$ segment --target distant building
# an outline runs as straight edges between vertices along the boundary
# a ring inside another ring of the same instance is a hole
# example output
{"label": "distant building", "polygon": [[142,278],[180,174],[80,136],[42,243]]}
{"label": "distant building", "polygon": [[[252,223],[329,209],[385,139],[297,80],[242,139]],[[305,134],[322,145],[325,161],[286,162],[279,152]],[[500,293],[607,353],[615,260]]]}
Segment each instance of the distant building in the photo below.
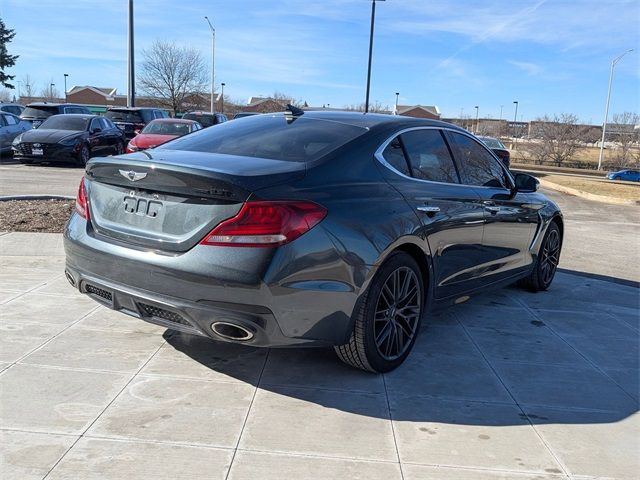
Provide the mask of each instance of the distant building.
{"label": "distant building", "polygon": [[435,119],[440,119],[440,109],[436,106],[410,105],[398,105],[396,113],[398,115],[414,117],[418,118]]}
{"label": "distant building", "polygon": [[292,103],[293,99],[276,99],[269,97],[250,97],[245,107],[243,107],[242,111],[250,112],[267,113],[280,112],[286,110],[286,106],[288,103]]}

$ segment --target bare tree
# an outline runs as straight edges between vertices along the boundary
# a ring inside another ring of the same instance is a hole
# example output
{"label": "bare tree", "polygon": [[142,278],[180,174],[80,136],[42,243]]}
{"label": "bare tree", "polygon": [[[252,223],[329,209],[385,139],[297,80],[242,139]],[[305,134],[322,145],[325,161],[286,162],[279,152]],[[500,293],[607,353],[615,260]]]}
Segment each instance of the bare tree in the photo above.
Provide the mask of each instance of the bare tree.
{"label": "bare tree", "polygon": [[174,115],[181,110],[185,97],[205,92],[209,83],[208,70],[202,55],[197,49],[184,46],[179,46],[175,43],[161,40],[156,40],[149,49],[144,49],[142,53],[143,59],[141,71],[138,81],[142,91],[149,95],[157,98],[158,102],[173,110]]}
{"label": "bare tree", "polygon": [[546,115],[536,120],[533,124],[535,130],[531,134],[540,140],[530,143],[528,148],[529,152],[537,164],[541,164],[547,161],[552,161],[559,167],[565,162],[573,158],[581,146],[583,138],[585,134],[585,127],[578,124],[578,119],[575,115],[563,113],[552,117]]}
{"label": "bare tree", "polygon": [[[388,105],[382,105],[378,100],[369,105],[369,113],[390,113],[391,111]],[[358,111],[365,112],[365,103],[348,105],[344,107],[345,110],[354,111]]]}
{"label": "bare tree", "polygon": [[640,115],[634,112],[625,112],[618,114],[613,114],[612,121],[608,126],[609,138],[617,144],[611,159],[613,166],[618,168],[637,167],[640,162]]}
{"label": "bare tree", "polygon": [[11,102],[14,94],[8,89],[7,88],[3,88],[0,92],[0,102]]}
{"label": "bare tree", "polygon": [[[21,77],[20,82],[21,85],[20,89],[24,91],[24,97],[33,97],[35,93],[36,89],[36,81],[32,78],[30,74],[26,74]],[[19,96],[23,94],[19,92]]]}
{"label": "bare tree", "polygon": [[52,100],[59,97],[59,92],[54,83],[53,84],[53,79],[51,79],[47,86],[42,89],[41,92],[41,96],[46,98],[47,99]]}

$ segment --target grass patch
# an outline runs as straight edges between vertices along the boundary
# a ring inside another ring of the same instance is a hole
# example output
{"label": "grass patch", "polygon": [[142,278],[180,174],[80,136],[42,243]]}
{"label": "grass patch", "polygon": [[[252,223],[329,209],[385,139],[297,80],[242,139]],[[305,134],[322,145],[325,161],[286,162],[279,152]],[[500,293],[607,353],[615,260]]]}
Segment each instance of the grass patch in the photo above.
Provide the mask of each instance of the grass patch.
{"label": "grass patch", "polygon": [[541,174],[536,175],[550,182],[592,194],[618,198],[640,202],[640,185],[636,185],[623,183],[619,183],[603,179],[593,179],[566,175]]}

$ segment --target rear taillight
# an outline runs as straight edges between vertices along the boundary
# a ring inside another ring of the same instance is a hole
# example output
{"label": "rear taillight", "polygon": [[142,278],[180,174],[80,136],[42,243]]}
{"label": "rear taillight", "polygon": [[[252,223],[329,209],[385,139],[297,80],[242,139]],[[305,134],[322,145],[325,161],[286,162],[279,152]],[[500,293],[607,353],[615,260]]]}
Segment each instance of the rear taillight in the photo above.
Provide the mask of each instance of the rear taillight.
{"label": "rear taillight", "polygon": [[244,204],[236,216],[228,219],[217,225],[204,239],[201,243],[205,245],[249,247],[271,247],[286,244],[301,236],[320,222],[327,215],[327,210],[321,206],[311,202],[303,201],[249,201]]}
{"label": "rear taillight", "polygon": [[77,213],[82,217],[89,221],[89,210],[88,199],[85,187],[85,180],[83,176],[80,183],[77,195],[75,208]]}

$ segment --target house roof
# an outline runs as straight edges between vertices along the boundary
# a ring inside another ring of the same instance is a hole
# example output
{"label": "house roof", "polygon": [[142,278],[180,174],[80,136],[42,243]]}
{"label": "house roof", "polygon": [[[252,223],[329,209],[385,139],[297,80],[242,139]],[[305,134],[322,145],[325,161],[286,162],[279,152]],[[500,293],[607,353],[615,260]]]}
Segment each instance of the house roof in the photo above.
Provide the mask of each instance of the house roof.
{"label": "house roof", "polygon": [[438,107],[434,105],[435,106],[412,105],[397,105],[397,114],[401,114],[415,109],[419,109],[424,110],[434,115],[440,116],[440,111]]}
{"label": "house roof", "polygon": [[80,86],[74,86],[69,90],[68,94],[72,94],[77,93],[83,90],[90,90],[101,95],[106,97],[110,97],[115,96],[117,90],[116,88],[106,87],[81,86]]}
{"label": "house roof", "polygon": [[247,102],[247,106],[253,106],[261,104],[270,101],[285,105],[292,102],[292,99],[276,99],[269,97],[250,97]]}

